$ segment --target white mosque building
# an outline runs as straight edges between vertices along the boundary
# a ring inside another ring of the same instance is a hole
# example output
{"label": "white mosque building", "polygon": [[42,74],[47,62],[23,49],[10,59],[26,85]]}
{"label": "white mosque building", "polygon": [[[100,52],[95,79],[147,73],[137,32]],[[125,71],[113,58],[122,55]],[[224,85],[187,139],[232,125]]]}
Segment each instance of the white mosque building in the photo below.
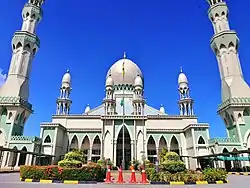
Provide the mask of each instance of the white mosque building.
{"label": "white mosque building", "polygon": [[[194,111],[194,104],[186,75],[181,71],[177,81],[179,100],[177,104],[179,108],[178,114],[174,115],[167,114],[163,106],[156,109],[147,104],[144,97],[144,76],[142,71],[135,62],[127,58],[124,53],[124,57],[114,63],[107,72],[105,83],[105,98],[100,100],[100,105],[92,109],[88,105],[83,113],[75,114],[70,114],[71,101],[70,97],[71,91],[71,76],[68,70],[63,77],[59,96],[57,100],[57,110],[51,122],[41,123],[40,137],[28,137],[23,135],[23,131],[26,120],[33,111],[29,98],[29,80],[32,61],[41,43],[35,31],[42,17],[42,8],[43,0],[29,0],[22,11],[23,25],[20,31],[15,32],[12,42],[13,56],[11,62],[7,79],[5,83],[0,89],[0,149],[1,167],[17,167],[23,164],[35,164],[38,156],[53,156],[53,163],[57,163],[64,154],[73,149],[81,149],[85,151],[87,161],[96,161],[102,158],[110,159],[116,165],[120,165],[123,159],[127,168],[130,161],[135,160],[141,161],[147,159],[154,162],[163,147],[170,151],[174,151],[181,155],[188,168],[196,169],[200,165],[195,157],[250,148],[250,89],[244,80],[238,56],[238,39],[235,31],[230,30],[228,20],[228,8],[225,2],[221,0],[208,1],[210,6],[209,11],[209,17],[213,25],[215,33],[211,40],[211,45],[218,61],[222,88],[222,103],[219,107],[218,111],[225,123],[228,135],[224,138],[209,138],[209,123],[199,123]],[[221,165],[231,165],[227,163]]]}

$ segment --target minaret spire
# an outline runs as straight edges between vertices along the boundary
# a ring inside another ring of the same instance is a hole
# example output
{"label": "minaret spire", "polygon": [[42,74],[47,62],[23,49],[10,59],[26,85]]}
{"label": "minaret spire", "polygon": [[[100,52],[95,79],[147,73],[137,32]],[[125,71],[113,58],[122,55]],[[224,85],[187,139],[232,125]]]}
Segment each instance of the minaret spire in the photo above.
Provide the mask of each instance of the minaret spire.
{"label": "minaret spire", "polygon": [[7,79],[0,91],[0,96],[6,96],[19,97],[28,102],[29,94],[29,80],[31,69],[31,65],[36,53],[40,46],[40,41],[36,34],[36,29],[38,25],[42,18],[43,13],[41,7],[44,1],[45,0],[29,0],[24,7],[22,13],[23,22],[22,27],[20,31],[16,31],[12,40],[12,58],[9,70]]}
{"label": "minaret spire", "polygon": [[211,46],[216,56],[218,62],[221,80],[221,89],[222,101],[232,98],[237,97],[245,97],[250,96],[250,91],[249,87],[244,80],[239,58],[238,52],[239,40],[235,31],[230,29],[229,25],[228,16],[228,8],[226,4],[223,0],[208,0],[210,7],[208,13],[214,29],[214,34],[211,40]]}
{"label": "minaret spire", "polygon": [[71,76],[68,68],[62,79],[62,83],[60,89],[60,95],[56,102],[57,103],[57,107],[56,114],[59,115],[68,115],[70,111],[71,104],[72,102],[70,98],[70,94],[72,89],[71,86]]}

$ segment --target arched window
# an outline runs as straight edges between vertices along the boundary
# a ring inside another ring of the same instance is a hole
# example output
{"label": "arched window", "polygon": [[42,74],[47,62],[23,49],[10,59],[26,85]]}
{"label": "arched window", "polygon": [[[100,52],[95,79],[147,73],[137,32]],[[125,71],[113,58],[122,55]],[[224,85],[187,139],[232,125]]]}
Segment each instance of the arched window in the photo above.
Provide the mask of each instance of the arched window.
{"label": "arched window", "polygon": [[243,112],[243,116],[250,116],[249,108],[246,108]]}
{"label": "arched window", "polygon": [[205,144],[205,141],[202,136],[200,136],[198,142],[198,144]]}
{"label": "arched window", "polygon": [[49,135],[47,135],[44,141],[44,143],[51,143],[51,139]]}

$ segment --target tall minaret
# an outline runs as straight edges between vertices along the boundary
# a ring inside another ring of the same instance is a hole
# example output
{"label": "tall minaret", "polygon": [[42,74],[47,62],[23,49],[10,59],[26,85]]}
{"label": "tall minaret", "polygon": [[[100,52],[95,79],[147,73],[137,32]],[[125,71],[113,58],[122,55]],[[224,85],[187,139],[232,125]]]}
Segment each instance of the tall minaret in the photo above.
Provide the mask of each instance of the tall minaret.
{"label": "tall minaret", "polygon": [[28,102],[29,96],[29,78],[31,70],[31,65],[35,55],[40,45],[40,40],[36,35],[35,31],[42,17],[42,9],[41,7],[44,1],[45,0],[29,0],[25,5],[22,12],[23,22],[21,31],[16,31],[13,37],[12,42],[12,57],[7,78],[5,83],[0,89],[0,104],[1,102],[0,111],[0,137],[2,133],[4,139],[0,139],[0,146],[9,147],[10,141],[12,138],[12,136],[18,136],[23,135],[24,126],[28,118],[32,112],[32,105]]}
{"label": "tall minaret", "polygon": [[139,74],[138,74],[136,78],[135,77],[134,85],[134,89],[133,106],[133,114],[136,115],[143,115],[144,108],[145,102],[145,100],[143,96],[143,81]]}
{"label": "tall minaret", "polygon": [[241,68],[238,51],[239,41],[236,32],[230,29],[228,19],[228,8],[224,0],[208,0],[210,7],[208,12],[209,16],[214,28],[214,34],[211,40],[211,46],[216,56],[218,62],[221,80],[221,91],[222,103],[219,107],[218,112],[222,118],[225,124],[227,131],[227,136],[233,138],[237,138],[242,145],[246,150],[247,144],[247,131],[246,127],[249,127],[246,120],[250,115],[249,111],[250,107],[250,90],[248,84],[245,82]]}
{"label": "tall minaret", "polygon": [[12,57],[7,79],[5,83],[0,90],[0,96],[4,96],[19,97],[24,101],[28,101],[29,95],[29,77],[30,75],[32,62],[38,49],[40,45],[40,41],[36,34],[36,29],[38,25],[42,18],[43,13],[41,7],[44,1],[45,0],[29,0],[24,7],[22,12],[23,22],[21,31],[16,31],[12,40],[12,51],[13,49]]}
{"label": "tall minaret", "polygon": [[60,88],[60,95],[56,102],[57,103],[57,107],[56,114],[59,115],[68,115],[70,110],[70,107],[72,102],[70,98],[70,94],[72,89],[71,86],[71,76],[69,72],[69,70],[67,70],[67,71],[64,75],[62,80],[62,84]]}
{"label": "tall minaret", "polygon": [[216,56],[218,62],[221,80],[221,96],[223,102],[230,98],[239,97],[250,97],[250,90],[248,84],[244,80],[241,68],[238,51],[239,40],[235,31],[230,29],[228,19],[228,8],[224,0],[208,0],[210,7],[208,12],[209,16],[214,28],[214,34],[211,40],[211,46]]}
{"label": "tall minaret", "polygon": [[180,97],[178,103],[180,110],[180,115],[190,116],[194,115],[193,108],[193,100],[190,96],[190,93],[188,84],[188,80],[185,74],[183,72],[181,67],[180,73],[178,79],[178,89]]}

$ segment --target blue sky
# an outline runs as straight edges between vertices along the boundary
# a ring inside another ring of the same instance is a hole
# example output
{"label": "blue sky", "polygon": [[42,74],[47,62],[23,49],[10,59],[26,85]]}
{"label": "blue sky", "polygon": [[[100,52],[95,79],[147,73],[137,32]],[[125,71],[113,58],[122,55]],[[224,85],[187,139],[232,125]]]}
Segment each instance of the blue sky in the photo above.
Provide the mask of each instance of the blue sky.
{"label": "blue sky", "polygon": [[[38,28],[37,33],[41,40],[41,47],[33,63],[30,84],[30,101],[33,105],[34,113],[29,119],[25,127],[25,135],[39,135],[40,129],[40,122],[50,121],[56,109],[56,99],[59,95],[59,89],[63,75],[69,67],[72,76],[73,88],[71,97],[73,101],[71,113],[82,113],[88,103],[93,108],[101,104],[104,94],[105,75],[111,65],[123,56],[123,52],[127,51],[127,57],[136,62],[143,72],[145,79],[145,96],[148,104],[158,108],[163,104],[168,114],[179,114],[177,102],[179,96],[177,89],[177,78],[181,66],[188,77],[191,90],[191,95],[195,101],[194,110],[200,121],[210,123],[210,133],[211,137],[220,136],[225,136],[225,130],[223,122],[216,113],[217,105],[221,102],[220,93],[220,78],[216,59],[210,47],[209,41],[213,34],[212,26],[207,15],[208,6],[205,0],[184,0],[174,1],[156,0],[140,1],[128,0],[124,1],[110,0],[94,0],[90,1],[84,0],[47,0],[43,7],[44,11],[44,17]],[[11,56],[11,40],[14,32],[22,27],[21,9],[27,0],[10,0],[1,2],[0,13],[0,22],[2,26],[0,32],[0,52],[1,60],[0,67],[3,71],[2,74],[7,74]],[[227,0],[230,11],[230,26],[237,31],[241,40],[240,49],[240,59],[246,81],[250,82],[250,60],[249,51],[250,37],[249,10],[250,2],[243,0]]]}

